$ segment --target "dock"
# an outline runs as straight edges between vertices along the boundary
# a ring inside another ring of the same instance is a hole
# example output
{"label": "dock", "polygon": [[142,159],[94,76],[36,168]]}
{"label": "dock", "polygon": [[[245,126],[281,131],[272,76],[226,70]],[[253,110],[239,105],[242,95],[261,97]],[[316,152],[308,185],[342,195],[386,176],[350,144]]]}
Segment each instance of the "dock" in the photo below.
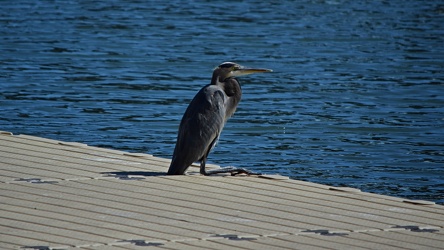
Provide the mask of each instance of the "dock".
{"label": "dock", "polygon": [[181,176],[165,176],[170,160],[146,154],[132,153],[90,146],[75,142],[66,142],[25,135],[14,135],[9,132],[0,132],[0,249],[48,250],[53,249],[88,249],[93,250],[116,249],[328,249],[444,249],[444,206],[427,201],[412,200],[363,192],[357,189],[330,186],[290,179],[280,175],[246,176],[200,176],[198,165],[190,167],[189,174]]}

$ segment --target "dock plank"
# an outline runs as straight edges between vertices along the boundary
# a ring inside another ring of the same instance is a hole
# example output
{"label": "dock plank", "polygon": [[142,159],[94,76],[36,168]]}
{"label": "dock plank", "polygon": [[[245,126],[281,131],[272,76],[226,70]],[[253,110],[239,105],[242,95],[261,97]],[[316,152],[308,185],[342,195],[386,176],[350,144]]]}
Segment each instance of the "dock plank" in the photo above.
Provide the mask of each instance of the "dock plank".
{"label": "dock plank", "polygon": [[400,198],[362,192],[355,189],[334,187],[275,176],[200,176],[198,166],[192,166],[187,176],[165,176],[170,160],[146,154],[137,154],[88,146],[80,143],[64,142],[31,136],[1,132],[0,140],[0,249],[137,249],[148,247],[155,249],[441,249],[444,245],[444,207],[430,202],[412,201]]}

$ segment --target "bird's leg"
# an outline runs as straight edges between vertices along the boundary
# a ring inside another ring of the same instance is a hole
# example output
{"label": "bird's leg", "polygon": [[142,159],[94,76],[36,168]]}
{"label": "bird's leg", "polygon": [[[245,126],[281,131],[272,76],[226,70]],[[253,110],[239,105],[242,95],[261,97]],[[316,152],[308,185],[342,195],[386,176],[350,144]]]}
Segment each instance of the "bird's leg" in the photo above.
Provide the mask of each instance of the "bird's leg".
{"label": "bird's leg", "polygon": [[206,157],[203,157],[201,161],[200,168],[200,174],[206,176],[210,175],[205,171]]}

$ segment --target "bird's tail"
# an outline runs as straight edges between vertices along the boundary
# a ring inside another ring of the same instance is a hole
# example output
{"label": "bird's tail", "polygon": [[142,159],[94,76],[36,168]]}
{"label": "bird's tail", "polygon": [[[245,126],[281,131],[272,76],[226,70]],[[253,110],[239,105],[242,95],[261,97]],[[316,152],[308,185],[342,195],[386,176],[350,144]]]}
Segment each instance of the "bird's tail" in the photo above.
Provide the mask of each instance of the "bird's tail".
{"label": "bird's tail", "polygon": [[189,166],[184,166],[181,164],[176,163],[174,160],[171,163],[167,173],[167,175],[184,175],[186,170],[188,167]]}

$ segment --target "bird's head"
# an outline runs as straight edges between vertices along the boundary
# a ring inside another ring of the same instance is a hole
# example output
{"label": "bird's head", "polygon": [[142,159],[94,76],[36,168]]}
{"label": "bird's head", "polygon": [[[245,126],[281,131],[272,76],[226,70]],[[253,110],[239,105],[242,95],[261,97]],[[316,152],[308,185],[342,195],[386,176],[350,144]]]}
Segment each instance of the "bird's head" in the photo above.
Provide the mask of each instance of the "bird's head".
{"label": "bird's head", "polygon": [[224,81],[229,78],[241,76],[255,73],[272,72],[272,70],[268,69],[256,68],[252,68],[244,67],[236,63],[232,62],[224,62],[214,69],[213,76],[213,78],[219,79],[219,81]]}

